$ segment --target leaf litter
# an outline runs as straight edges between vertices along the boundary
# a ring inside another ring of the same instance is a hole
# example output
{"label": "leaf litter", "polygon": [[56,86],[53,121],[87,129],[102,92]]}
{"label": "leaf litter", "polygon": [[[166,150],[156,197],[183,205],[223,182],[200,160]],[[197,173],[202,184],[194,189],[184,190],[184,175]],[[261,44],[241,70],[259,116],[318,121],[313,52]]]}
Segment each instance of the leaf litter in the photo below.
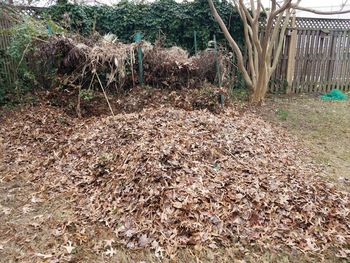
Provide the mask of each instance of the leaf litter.
{"label": "leaf litter", "polygon": [[[31,172],[31,180],[53,195],[65,192],[74,206],[79,220],[88,223],[103,223],[112,229],[119,238],[115,242],[120,242],[130,249],[151,248],[157,253],[165,252],[169,255],[176,253],[177,248],[188,246],[216,248],[238,242],[244,245],[255,244],[267,249],[278,249],[286,246],[304,252],[321,253],[329,248],[337,250],[340,257],[347,257],[350,241],[350,195],[321,180],[317,175],[319,169],[308,160],[307,153],[283,130],[275,127],[250,113],[228,109],[216,115],[205,110],[189,111],[165,107],[146,109],[137,113],[119,114],[114,117],[94,118],[78,122],[68,119],[63,125],[57,118],[57,110],[39,110],[22,115],[23,123],[1,126],[1,132],[11,136],[4,138],[9,160],[15,163],[25,163],[24,168]],[[113,255],[113,247],[109,246],[108,255]]]}

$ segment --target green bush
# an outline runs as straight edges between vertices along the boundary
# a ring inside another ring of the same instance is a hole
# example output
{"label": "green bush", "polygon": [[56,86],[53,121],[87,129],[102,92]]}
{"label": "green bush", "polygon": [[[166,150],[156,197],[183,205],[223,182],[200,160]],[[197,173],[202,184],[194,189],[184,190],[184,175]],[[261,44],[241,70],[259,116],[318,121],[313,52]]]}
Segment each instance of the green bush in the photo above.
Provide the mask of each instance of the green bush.
{"label": "green bush", "polygon": [[[91,34],[94,28],[101,34],[114,33],[122,42],[132,42],[134,34],[139,31],[143,32],[144,39],[153,43],[160,35],[165,37],[165,46],[177,45],[193,52],[194,50],[193,32],[197,31],[197,41],[199,49],[206,49],[208,41],[212,40],[215,33],[218,41],[225,45],[227,44],[221,31],[216,22],[212,17],[208,4],[206,0],[195,0],[192,2],[184,2],[178,3],[173,0],[159,0],[151,3],[122,1],[112,7],[108,6],[92,6],[68,4],[54,5],[47,10],[47,14],[55,21],[70,30],[85,35]],[[238,14],[231,4],[225,1],[216,1],[217,8],[232,35],[236,37],[239,43],[243,44],[242,24]]]}
{"label": "green bush", "polygon": [[[47,74],[51,68],[48,71],[45,67],[46,62],[34,55],[37,49],[42,40],[38,40],[47,38],[49,34],[48,31],[47,26],[50,21],[40,21],[24,15],[21,22],[14,23],[13,27],[4,32],[10,36],[10,45],[5,49],[1,50],[0,55],[0,104],[5,104],[9,102],[14,103],[21,101],[26,93],[32,90],[40,84],[46,83],[50,80]],[[11,61],[13,70],[16,71],[15,81],[10,82],[6,81],[8,78],[6,69],[3,65],[8,61]],[[41,83],[37,83],[40,79],[45,80]]]}

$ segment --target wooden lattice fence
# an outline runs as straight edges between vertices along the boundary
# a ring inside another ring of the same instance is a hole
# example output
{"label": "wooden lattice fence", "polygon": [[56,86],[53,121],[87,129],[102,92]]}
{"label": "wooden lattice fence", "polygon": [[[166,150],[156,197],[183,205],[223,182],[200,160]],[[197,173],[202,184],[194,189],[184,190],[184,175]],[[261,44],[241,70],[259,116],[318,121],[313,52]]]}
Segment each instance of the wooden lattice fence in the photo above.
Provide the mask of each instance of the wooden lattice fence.
{"label": "wooden lattice fence", "polygon": [[10,43],[11,39],[10,35],[10,30],[15,20],[17,20],[13,18],[23,15],[27,15],[32,17],[41,18],[41,13],[44,8],[36,7],[18,6],[14,7],[3,4],[0,3],[0,78],[0,85],[5,86],[0,88],[8,88],[14,85],[16,80],[17,72],[16,73],[17,66],[11,58],[7,54],[7,49]]}
{"label": "wooden lattice fence", "polygon": [[[8,32],[11,27],[11,20],[6,16],[4,12],[0,12],[0,74],[1,78],[0,85],[8,86],[13,85],[16,79],[16,67],[14,63],[6,53],[7,47],[9,46],[10,42],[10,36],[9,32]],[[1,88],[6,88],[4,87],[0,87]]]}
{"label": "wooden lattice fence", "polygon": [[275,92],[282,92],[285,90],[290,93],[297,93],[326,92],[335,88],[345,91],[350,91],[350,20],[338,19],[298,18],[291,22],[289,29],[287,30],[279,63],[275,73],[272,77],[270,91]]}

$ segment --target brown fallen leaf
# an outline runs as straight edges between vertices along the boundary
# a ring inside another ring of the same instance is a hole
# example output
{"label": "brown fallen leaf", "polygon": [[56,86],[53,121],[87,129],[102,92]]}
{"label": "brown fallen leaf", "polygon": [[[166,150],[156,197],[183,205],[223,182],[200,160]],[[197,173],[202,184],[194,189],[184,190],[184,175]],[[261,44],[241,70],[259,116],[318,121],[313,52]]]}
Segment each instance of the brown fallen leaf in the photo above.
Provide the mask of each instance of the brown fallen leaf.
{"label": "brown fallen leaf", "polygon": [[76,247],[72,246],[72,242],[70,241],[68,241],[68,245],[64,246],[63,246],[66,250],[68,254],[71,254],[75,248]]}
{"label": "brown fallen leaf", "polygon": [[48,254],[36,253],[35,255],[38,257],[45,259],[48,259],[53,257],[53,255],[52,254]]}

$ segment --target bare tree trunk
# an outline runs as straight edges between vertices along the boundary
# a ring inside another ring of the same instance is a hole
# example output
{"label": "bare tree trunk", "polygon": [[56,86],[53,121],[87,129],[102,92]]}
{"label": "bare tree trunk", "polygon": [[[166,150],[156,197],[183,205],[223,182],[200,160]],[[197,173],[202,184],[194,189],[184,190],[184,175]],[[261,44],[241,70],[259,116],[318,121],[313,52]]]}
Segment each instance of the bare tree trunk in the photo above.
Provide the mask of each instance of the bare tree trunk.
{"label": "bare tree trunk", "polygon": [[[235,40],[231,35],[216,9],[213,0],[208,0],[211,12],[213,16],[218,23],[225,36],[236,55],[238,64],[238,68],[241,72],[244,80],[250,92],[250,102],[261,104],[266,96],[270,79],[277,66],[282,49],[286,30],[288,26],[291,13],[295,10],[300,10],[307,11],[319,14],[336,14],[349,13],[350,10],[344,10],[328,12],[323,12],[298,6],[301,0],[296,0],[294,4],[291,0],[284,0],[277,2],[277,0],[271,0],[271,7],[268,12],[263,8],[261,0],[250,0],[250,4],[243,0],[231,0],[240,15],[244,29],[245,48],[247,49],[248,63],[244,63],[242,52]],[[260,26],[259,22],[263,11],[266,15],[266,23],[263,34],[259,34]]]}
{"label": "bare tree trunk", "polygon": [[268,74],[268,70],[266,67],[266,65],[262,65],[259,69],[259,72],[257,81],[255,84],[251,93],[250,100],[251,103],[257,104],[261,104],[263,101],[267,92],[268,88],[269,79]]}

